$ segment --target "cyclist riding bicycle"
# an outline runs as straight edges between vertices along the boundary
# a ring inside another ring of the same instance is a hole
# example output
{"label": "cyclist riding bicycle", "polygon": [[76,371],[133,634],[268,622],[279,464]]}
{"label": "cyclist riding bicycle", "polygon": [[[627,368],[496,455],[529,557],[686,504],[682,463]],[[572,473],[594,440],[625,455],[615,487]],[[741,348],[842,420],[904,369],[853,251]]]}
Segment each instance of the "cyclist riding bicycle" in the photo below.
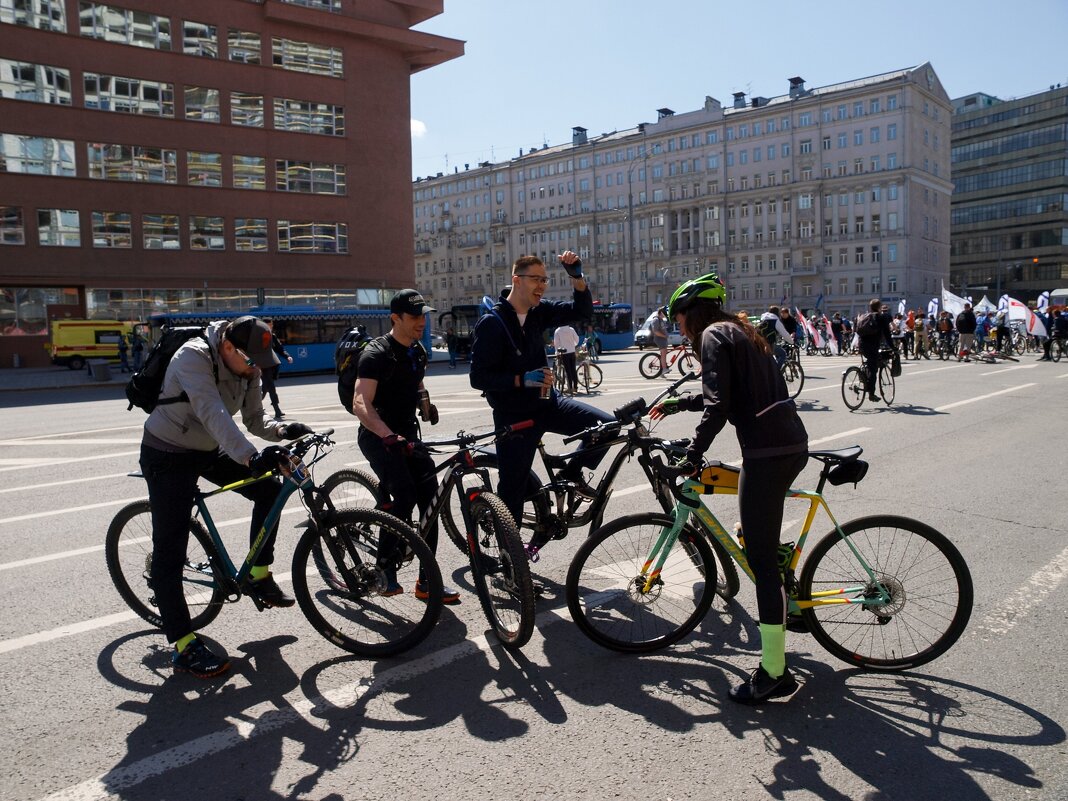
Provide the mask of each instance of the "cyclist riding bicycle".
{"label": "cyclist riding bicycle", "polygon": [[859,348],[865,368],[865,388],[871,401],[878,401],[879,397],[875,391],[879,362],[879,352],[884,343],[887,348],[893,349],[893,345],[889,314],[881,312],[881,301],[873,298],[869,303],[869,310],[858,319],[857,332],[859,343]]}
{"label": "cyclist riding bicycle", "polygon": [[699,471],[704,453],[727,422],[733,423],[743,455],[738,496],[746,555],[755,577],[762,659],[747,681],[730,689],[731,700],[750,705],[793,694],[798,685],[786,665],[785,642],[787,599],[779,569],[777,555],[786,493],[807,462],[807,435],[765,338],[751,324],[723,310],[726,292],[716,273],[710,273],[679,285],[670,300],[670,313],[701,355],[703,395],[659,403],[652,411],[655,417],[681,410],[704,411],[686,455],[690,475]]}
{"label": "cyclist riding bicycle", "polygon": [[776,362],[781,369],[786,359],[787,354],[784,345],[791,345],[795,342],[793,335],[785,326],[781,316],[779,307],[772,305],[760,318],[757,329],[770,345]]}

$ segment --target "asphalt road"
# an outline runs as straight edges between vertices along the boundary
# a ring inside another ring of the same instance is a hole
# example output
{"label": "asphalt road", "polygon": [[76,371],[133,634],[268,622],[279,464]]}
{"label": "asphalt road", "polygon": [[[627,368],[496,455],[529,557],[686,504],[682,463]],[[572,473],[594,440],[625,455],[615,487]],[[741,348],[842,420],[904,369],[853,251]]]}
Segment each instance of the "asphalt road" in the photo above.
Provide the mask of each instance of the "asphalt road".
{"label": "asphalt road", "polygon": [[[970,564],[977,598],[968,631],[948,654],[913,673],[881,674],[853,671],[804,635],[788,635],[787,652],[804,686],[791,701],[751,710],[728,702],[726,689],[755,667],[759,657],[751,587],[730,604],[718,603],[694,635],[667,651],[638,658],[608,652],[587,641],[568,618],[561,585],[581,531],[548,546],[535,571],[555,593],[539,604],[538,632],[520,654],[495,646],[474,595],[467,592],[422,645],[398,658],[374,662],[349,657],[313,631],[296,608],[258,613],[248,600],[227,608],[205,634],[235,660],[231,676],[211,683],[171,674],[167,644],[128,611],[108,580],[102,549],[107,524],[122,504],[145,495],[141,481],[124,475],[136,466],[143,413],[127,412],[117,389],[1,393],[0,556],[0,771],[3,799],[356,799],[412,797],[436,799],[566,798],[599,799],[1068,799],[1068,696],[1063,689],[1068,621],[1068,509],[1063,488],[1068,366],[1025,359],[1007,366],[929,362],[906,364],[894,405],[846,411],[838,387],[847,358],[805,359],[809,379],[799,401],[814,448],[861,444],[872,467],[861,485],[830,488],[828,495],[839,521],[882,511],[910,515],[933,525],[954,540]],[[282,404],[292,419],[341,431],[340,442],[318,475],[361,461],[352,418],[339,409],[332,380],[319,377],[281,381]],[[441,412],[441,435],[489,423],[488,409],[467,384],[466,372],[435,367],[427,383]],[[606,381],[590,402],[606,410],[667,384],[638,378],[635,352],[605,358]],[[629,464],[618,479],[609,514],[641,512],[653,505],[636,467]],[[244,541],[248,507],[241,499],[220,498],[214,508],[227,536]],[[466,565],[444,541],[439,557],[447,582],[470,590]],[[284,516],[278,565],[286,573],[300,509]],[[656,430],[666,436],[688,436],[697,417],[678,414]],[[712,447],[715,459],[737,460],[738,446],[728,428]],[[733,498],[715,498],[713,508],[728,525],[734,521]]]}

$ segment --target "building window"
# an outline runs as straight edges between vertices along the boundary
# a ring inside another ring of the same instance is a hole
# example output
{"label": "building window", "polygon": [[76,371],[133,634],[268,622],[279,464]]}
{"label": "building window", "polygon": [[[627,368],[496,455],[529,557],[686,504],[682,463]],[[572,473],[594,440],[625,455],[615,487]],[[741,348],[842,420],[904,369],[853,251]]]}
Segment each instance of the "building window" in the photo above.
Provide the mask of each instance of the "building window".
{"label": "building window", "polygon": [[863,130],[855,130],[853,137],[854,146],[863,146]]}
{"label": "building window", "polygon": [[887,125],[887,140],[889,141],[897,139],[897,123],[891,123]]}
{"label": "building window", "polygon": [[810,154],[812,151],[812,139],[805,139],[800,142],[800,154]]}
{"label": "building window", "polygon": [[254,217],[239,217],[234,220],[234,251],[263,253],[267,252],[267,219]]}
{"label": "building window", "polygon": [[861,295],[865,294],[864,289],[863,277],[855,277],[854,284],[854,294]]}
{"label": "building window", "polygon": [[190,249],[194,250],[225,250],[224,222],[222,217],[214,216],[189,216]]}
{"label": "building window", "polygon": [[342,49],[276,37],[272,37],[272,57],[274,66],[289,70],[334,77],[344,77]]}
{"label": "building window", "polygon": [[143,247],[150,250],[161,249],[177,250],[181,248],[180,241],[179,216],[175,214],[142,214]]}
{"label": "building window", "polygon": [[133,78],[92,73],[86,72],[83,77],[85,108],[159,117],[174,117],[174,87],[172,83],[150,81]]}
{"label": "building window", "polygon": [[189,151],[187,155],[187,183],[190,185],[216,187],[222,186],[221,153]]}
{"label": "building window", "polygon": [[274,128],[280,130],[337,136],[344,136],[345,132],[344,107],[335,105],[301,100],[277,98],[274,101]]}
{"label": "building window", "polygon": [[15,134],[0,133],[0,172],[33,174],[72,177],[76,174],[74,147],[73,141]]}
{"label": "building window", "polygon": [[94,248],[132,248],[132,217],[130,213],[126,212],[92,211],[92,240]]}
{"label": "building window", "polygon": [[242,31],[230,28],[228,32],[228,60],[250,64],[260,64],[262,60],[261,55],[261,39],[259,33]]}
{"label": "building window", "polygon": [[217,30],[215,26],[203,23],[191,21],[183,21],[183,54],[209,58],[216,58],[218,54]]}
{"label": "building window", "polygon": [[887,110],[897,110],[897,98],[896,94],[887,97]]}
{"label": "building window", "polygon": [[171,47],[170,19],[141,11],[136,11],[107,4],[82,1],[80,5],[80,32],[83,37],[146,48],[169,51]]}
{"label": "building window", "polygon": [[320,253],[348,253],[347,224],[338,222],[304,222],[280,220],[277,222],[278,240],[278,251],[283,252]]}
{"label": "building window", "polygon": [[264,190],[266,186],[265,176],[266,172],[265,158],[256,156],[233,155],[233,188]]}
{"label": "building window", "polygon": [[0,23],[19,25],[48,31],[66,32],[65,11],[65,0],[0,0]]}
{"label": "building window", "polygon": [[69,70],[45,65],[0,58],[0,98],[69,106],[71,105],[71,90]]}
{"label": "building window", "polygon": [[78,210],[62,209],[37,209],[38,231],[39,245],[44,246],[73,247],[81,247],[79,214]]}
{"label": "building window", "polygon": [[23,245],[25,241],[25,231],[22,208],[15,206],[0,206],[0,245]]}
{"label": "building window", "polygon": [[206,122],[216,123],[220,121],[219,89],[191,86],[185,86],[184,91],[185,119]]}
{"label": "building window", "polygon": [[887,291],[890,293],[897,293],[897,280],[896,275],[889,275],[887,278]]}
{"label": "building window", "polygon": [[177,183],[176,151],[165,149],[148,147],[97,143],[90,143],[88,147],[89,177],[97,179],[157,183]]}
{"label": "building window", "polygon": [[897,243],[888,243],[887,248],[887,263],[895,263],[897,260]]}
{"label": "building window", "polygon": [[280,160],[276,160],[276,188],[281,191],[321,194],[345,195],[346,191],[346,165],[315,162]]}
{"label": "building window", "polygon": [[231,95],[231,124],[248,127],[264,127],[264,96],[235,91]]}

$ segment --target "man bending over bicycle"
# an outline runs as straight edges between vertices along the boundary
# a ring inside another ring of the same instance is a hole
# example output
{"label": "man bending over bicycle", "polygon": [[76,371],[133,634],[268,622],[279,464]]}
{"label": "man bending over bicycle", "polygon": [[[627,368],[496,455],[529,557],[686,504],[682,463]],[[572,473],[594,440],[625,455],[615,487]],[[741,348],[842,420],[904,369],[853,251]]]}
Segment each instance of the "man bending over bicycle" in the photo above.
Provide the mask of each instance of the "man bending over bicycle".
{"label": "man bending over bicycle", "polygon": [[[145,422],[139,465],[147,483],[151,505],[153,553],[150,578],[166,638],[176,646],[172,659],[174,668],[204,679],[228,671],[230,661],[213,653],[193,632],[182,586],[191,513],[199,477],[221,486],[264,474],[288,462],[285,452],[273,445],[259,453],[239,429],[232,416],[240,410],[245,428],[252,434],[271,441],[293,439],[312,432],[303,423],[274,421],[262,409],[261,370],[279,365],[273,350],[270,327],[255,317],[247,316],[231,321],[215,321],[206,328],[206,339],[192,338],[177,350],[166,369],[159,402]],[[271,531],[256,563],[251,570],[249,591],[266,607],[291,607],[295,601],[276,584],[270,572],[277,530]],[[281,488],[276,479],[265,479],[236,491],[254,502],[249,539],[254,542]]]}
{"label": "man bending over bicycle", "polygon": [[[423,386],[428,354],[420,343],[428,313],[435,311],[414,288],[397,292],[390,302],[391,331],[368,344],[360,355],[351,411],[359,418],[358,445],[381,483],[380,508],[409,523],[416,504],[423,513],[430,507],[438,487],[433,459],[419,446],[419,427],[416,418],[417,408],[425,421],[436,424],[439,415]],[[429,594],[424,577],[420,576],[413,591],[417,599],[427,600]],[[445,587],[442,602],[453,605],[461,603],[458,591]],[[436,553],[438,529],[436,521],[426,536],[427,545]],[[392,575],[384,595],[399,595],[405,591]],[[379,548],[386,551],[391,543],[381,542]]]}
{"label": "man bending over bicycle", "polygon": [[[470,380],[472,387],[484,391],[493,412],[494,425],[499,428],[530,419],[534,426],[497,443],[500,481],[498,494],[517,522],[522,520],[525,489],[539,441],[546,432],[569,435],[614,418],[592,407],[552,391],[552,372],[548,367],[543,338],[545,330],[593,315],[592,295],[583,276],[580,259],[569,250],[558,257],[573,282],[573,302],[542,300],[548,280],[545,264],[536,256],[522,256],[512,265],[512,286],[475,326],[472,346]],[[575,483],[579,494],[592,499],[595,493],[584,481],[581,470],[595,468],[605,453],[601,450],[571,460],[558,477]],[[533,540],[526,547],[532,557],[546,542]]]}

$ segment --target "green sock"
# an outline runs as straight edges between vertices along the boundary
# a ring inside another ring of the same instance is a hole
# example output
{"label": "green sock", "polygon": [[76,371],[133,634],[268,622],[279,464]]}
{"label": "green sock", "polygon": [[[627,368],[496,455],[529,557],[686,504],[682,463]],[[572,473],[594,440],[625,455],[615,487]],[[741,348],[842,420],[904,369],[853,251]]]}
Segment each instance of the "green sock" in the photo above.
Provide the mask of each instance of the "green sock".
{"label": "green sock", "polygon": [[270,572],[270,566],[253,566],[250,571],[250,577],[252,581],[257,581],[267,577]]}
{"label": "green sock", "polygon": [[176,650],[181,654],[191,642],[196,639],[196,632],[191,632],[178,640],[175,644]]}
{"label": "green sock", "polygon": [[762,654],[761,665],[771,678],[777,678],[783,675],[786,667],[785,656],[785,641],[786,637],[785,626],[781,624],[768,624],[760,623],[759,627],[761,639]]}

